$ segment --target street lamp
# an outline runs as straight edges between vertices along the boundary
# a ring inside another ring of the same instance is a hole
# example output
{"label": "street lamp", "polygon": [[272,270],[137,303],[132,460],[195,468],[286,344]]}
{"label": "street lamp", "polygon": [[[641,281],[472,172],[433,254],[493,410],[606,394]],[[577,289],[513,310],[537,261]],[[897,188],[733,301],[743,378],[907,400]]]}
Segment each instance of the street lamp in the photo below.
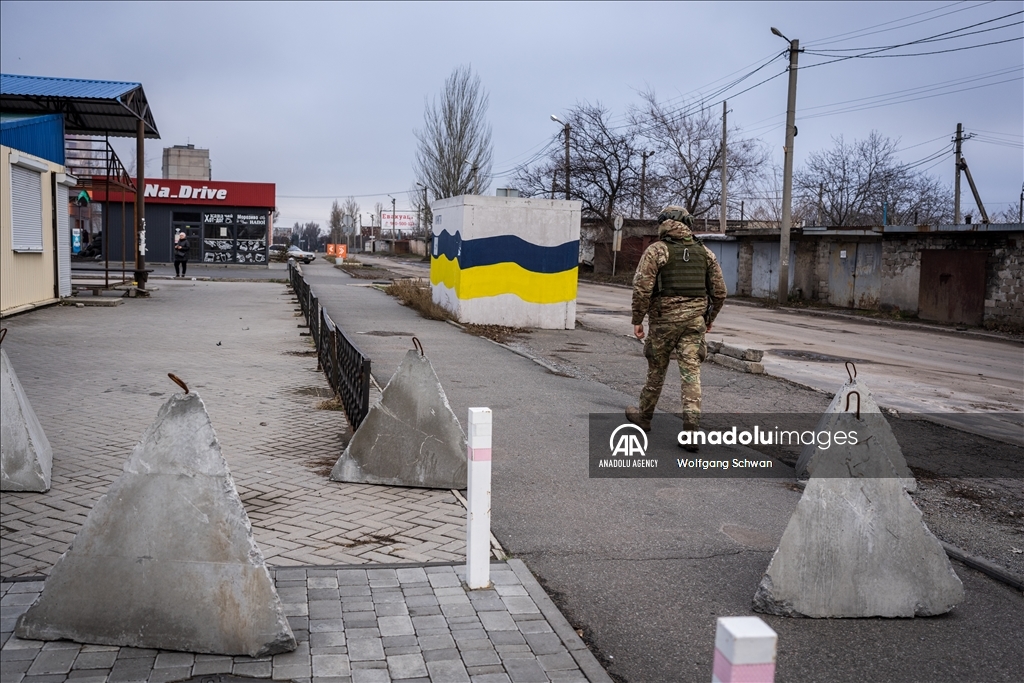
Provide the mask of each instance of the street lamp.
{"label": "street lamp", "polygon": [[775,27],[771,27],[771,33],[789,42],[789,56],[790,60],[786,128],[784,155],[784,172],[782,216],[780,231],[778,303],[785,305],[788,301],[789,259],[790,243],[792,195],[793,155],[794,139],[796,135],[795,116],[799,39],[790,40]]}
{"label": "street lamp", "polygon": [[552,114],[550,117],[552,121],[563,125],[565,141],[565,199],[570,200],[570,124],[566,122],[562,122],[556,115]]}
{"label": "street lamp", "polygon": [[396,209],[396,199],[390,195],[387,196],[391,199],[392,205],[393,234],[393,239],[397,239],[396,220],[397,222]]}

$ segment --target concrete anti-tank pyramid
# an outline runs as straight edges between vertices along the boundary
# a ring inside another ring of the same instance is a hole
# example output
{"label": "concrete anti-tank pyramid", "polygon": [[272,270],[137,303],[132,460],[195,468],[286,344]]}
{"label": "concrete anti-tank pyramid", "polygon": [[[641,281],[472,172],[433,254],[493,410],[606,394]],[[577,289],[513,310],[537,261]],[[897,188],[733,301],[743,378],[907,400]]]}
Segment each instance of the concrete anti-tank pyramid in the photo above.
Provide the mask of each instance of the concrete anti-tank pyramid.
{"label": "concrete anti-tank pyramid", "polygon": [[461,489],[467,486],[466,437],[449,403],[429,360],[415,350],[410,350],[382,393],[380,402],[372,407],[331,472],[330,479],[336,481],[416,487]]}
{"label": "concrete anti-tank pyramid", "polygon": [[908,617],[944,614],[964,599],[964,589],[939,542],[928,529],[921,514],[897,476],[883,439],[872,438],[878,433],[850,412],[837,416],[834,426],[843,430],[858,429],[862,433],[857,446],[835,445],[819,460],[754,597],[754,610],[771,614],[825,618],[850,617]]}
{"label": "concrete anti-tank pyramid", "polygon": [[165,403],[124,466],[124,472],[94,506],[68,551],[57,561],[39,598],[17,622],[16,633],[22,638],[46,640],[67,639],[84,643],[178,650],[212,654],[262,656],[296,649],[296,643],[224,458],[204,404],[197,394],[177,394]]}
{"label": "concrete anti-tank pyramid", "polygon": [[[870,447],[881,451],[890,462],[894,471],[908,491],[913,492],[917,489],[916,481],[907,464],[901,449],[889,424],[866,386],[852,377],[837,393],[816,426],[815,432],[827,431],[834,434],[838,431],[858,431],[858,445],[848,450],[838,449],[833,445],[825,449],[815,443],[804,445],[796,466],[797,477],[813,476],[820,461],[851,454],[861,462],[871,460],[865,453],[857,453]],[[859,411],[859,422],[850,421],[849,417]],[[862,474],[853,476],[868,476]]]}
{"label": "concrete anti-tank pyramid", "polygon": [[15,372],[5,351],[0,348],[0,491],[48,492],[51,484],[52,448]]}

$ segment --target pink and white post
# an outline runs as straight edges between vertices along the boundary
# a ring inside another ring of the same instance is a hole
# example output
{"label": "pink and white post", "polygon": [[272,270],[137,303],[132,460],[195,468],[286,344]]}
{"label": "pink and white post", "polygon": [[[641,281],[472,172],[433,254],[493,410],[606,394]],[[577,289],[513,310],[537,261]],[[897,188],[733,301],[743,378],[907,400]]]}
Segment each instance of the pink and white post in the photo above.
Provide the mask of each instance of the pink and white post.
{"label": "pink and white post", "polygon": [[753,616],[743,617],[720,617],[717,621],[712,683],[773,683],[776,659],[777,633],[761,619]]}
{"label": "pink and white post", "polygon": [[491,476],[492,414],[490,408],[469,408],[467,450],[468,463],[467,508],[467,561],[466,579],[469,589],[480,589],[489,587],[490,551]]}

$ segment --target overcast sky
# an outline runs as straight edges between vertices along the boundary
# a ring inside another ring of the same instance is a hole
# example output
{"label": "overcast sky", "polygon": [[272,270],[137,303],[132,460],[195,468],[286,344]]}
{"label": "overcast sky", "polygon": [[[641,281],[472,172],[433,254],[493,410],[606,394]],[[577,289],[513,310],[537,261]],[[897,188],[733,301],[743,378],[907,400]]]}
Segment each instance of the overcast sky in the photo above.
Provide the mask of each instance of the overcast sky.
{"label": "overcast sky", "polygon": [[[712,92],[716,82],[743,74],[787,47],[768,30],[774,26],[809,50],[800,59],[795,165],[839,135],[861,139],[873,130],[901,140],[902,160],[915,163],[947,148],[958,121],[978,136],[964,144],[964,152],[989,213],[1017,205],[1024,180],[1024,104],[1022,28],[1023,2],[613,3],[425,3],[88,3],[1,2],[0,7],[0,67],[3,73],[142,82],[162,137],[147,143],[147,176],[159,177],[162,147],[189,142],[210,149],[214,180],[276,182],[281,225],[314,220],[325,225],[332,199],[355,194],[364,211],[393,193],[402,209],[413,182],[414,130],[421,127],[425,100],[435,97],[454,66],[471,64],[489,93],[496,175],[513,169],[560,131],[548,118],[580,102],[601,102],[621,117],[644,88],[677,102]],[[782,76],[729,100],[730,122],[769,144],[781,162],[787,79]],[[947,50],[1001,40],[1003,44],[931,55],[873,59],[861,58],[806,69],[829,58],[810,54],[813,49],[857,48],[905,43],[1015,13],[970,31],[1016,24],[954,40],[920,44],[889,53]],[[939,158],[930,171],[953,183],[952,155]],[[734,92],[785,69],[783,60],[768,66]],[[496,176],[490,192],[508,179]],[[964,182],[965,209],[972,204]]]}

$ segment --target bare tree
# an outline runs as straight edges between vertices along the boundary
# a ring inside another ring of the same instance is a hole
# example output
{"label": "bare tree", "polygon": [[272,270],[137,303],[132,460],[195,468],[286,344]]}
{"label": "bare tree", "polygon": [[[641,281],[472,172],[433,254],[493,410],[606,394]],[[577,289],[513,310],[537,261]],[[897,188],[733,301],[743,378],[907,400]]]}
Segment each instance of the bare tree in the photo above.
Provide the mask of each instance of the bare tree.
{"label": "bare tree", "polygon": [[820,196],[821,224],[833,226],[847,226],[893,224],[938,223],[951,221],[952,192],[937,179],[916,171],[899,161],[897,154],[899,141],[873,131],[866,139],[846,143],[842,135],[833,139],[833,148],[810,154],[804,169],[794,175],[795,185],[805,193]]}
{"label": "bare tree", "polygon": [[372,228],[377,230],[371,233],[375,236],[379,232],[382,222],[382,213],[384,209],[384,205],[380,202],[376,202],[374,206],[374,215]]}
{"label": "bare tree", "polygon": [[353,196],[349,196],[345,200],[341,207],[341,211],[343,218],[343,223],[347,222],[349,227],[343,231],[347,233],[355,234],[358,229],[360,207]]}
{"label": "bare tree", "polygon": [[343,240],[343,234],[344,230],[343,221],[344,214],[342,209],[337,200],[335,199],[332,204],[329,220],[329,231],[331,244],[340,244]]}
{"label": "bare tree", "polygon": [[[780,165],[772,163],[766,165],[760,174],[756,185],[748,188],[741,194],[732,195],[735,201],[744,201],[744,215],[750,227],[761,228],[777,228],[781,225],[782,207],[783,170]],[[792,224],[797,225],[820,223],[817,206],[817,195],[798,194],[793,197],[792,212]]]}
{"label": "bare tree", "polygon": [[[617,129],[610,124],[610,111],[599,103],[595,104],[576,104],[564,117],[570,127],[570,198],[581,201],[583,214],[609,224],[616,213],[633,215],[639,196],[641,151],[637,144],[637,133],[633,126]],[[524,196],[545,196],[555,188],[556,197],[564,193],[565,163],[563,148],[559,144],[545,159],[534,166],[520,169],[512,182]]]}
{"label": "bare tree", "polygon": [[292,229],[292,243],[311,251],[322,250],[324,240],[325,236],[321,232],[320,225],[315,222],[309,222],[302,224],[296,222]]}
{"label": "bare tree", "polygon": [[491,128],[485,119],[489,98],[479,79],[468,66],[458,66],[446,80],[439,102],[425,103],[424,128],[415,132],[418,142],[414,171],[418,181],[427,187],[430,194],[436,199],[466,194],[478,194],[489,186],[491,181],[492,155]]}
{"label": "bare tree", "polygon": [[[682,204],[693,216],[702,216],[721,204],[722,129],[720,117],[710,109],[688,107],[673,109],[659,102],[654,91],[642,92],[643,106],[631,112],[631,119],[641,135],[647,139],[654,152],[647,168],[646,204],[653,207],[665,204]],[[769,155],[764,145],[753,139],[742,139],[738,128],[730,127],[728,137],[728,177],[731,189],[748,190],[756,185]]]}

